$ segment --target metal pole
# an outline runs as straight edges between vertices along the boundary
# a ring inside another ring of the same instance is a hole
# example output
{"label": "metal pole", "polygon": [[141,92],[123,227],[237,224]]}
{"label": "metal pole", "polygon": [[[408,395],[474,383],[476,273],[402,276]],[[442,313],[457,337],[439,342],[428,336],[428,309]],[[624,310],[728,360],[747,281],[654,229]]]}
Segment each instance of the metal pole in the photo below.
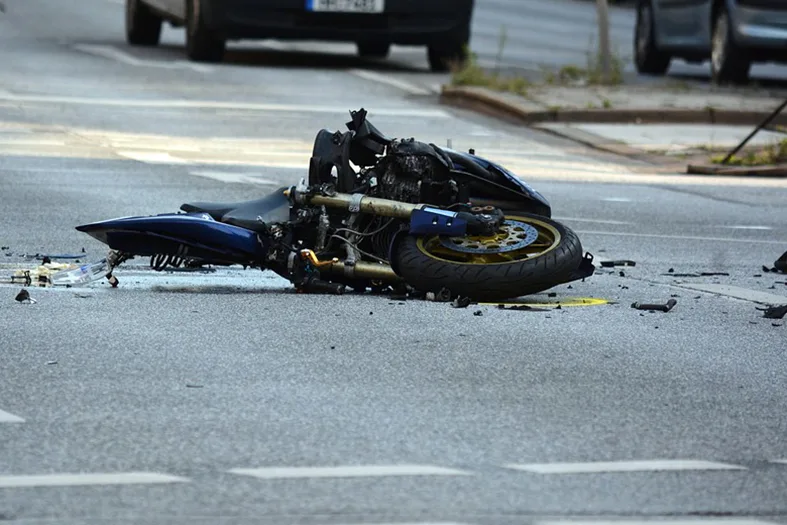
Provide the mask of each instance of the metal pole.
{"label": "metal pole", "polygon": [[787,105],[787,100],[786,100],[779,106],[763,121],[741,142],[722,160],[721,164],[727,164],[733,157],[737,153],[763,128],[769,124]]}
{"label": "metal pole", "polygon": [[601,63],[603,78],[606,83],[611,79],[611,56],[609,30],[608,0],[597,0],[597,12],[599,35],[599,47],[598,52]]}

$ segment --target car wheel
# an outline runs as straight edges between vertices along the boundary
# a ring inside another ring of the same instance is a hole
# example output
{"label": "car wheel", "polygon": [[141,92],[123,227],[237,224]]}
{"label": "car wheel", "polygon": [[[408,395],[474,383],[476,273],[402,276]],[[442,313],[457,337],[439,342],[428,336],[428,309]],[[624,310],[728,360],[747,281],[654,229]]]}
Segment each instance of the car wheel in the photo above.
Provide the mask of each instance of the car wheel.
{"label": "car wheel", "polygon": [[712,82],[716,84],[729,83],[744,83],[748,81],[751,65],[751,61],[744,51],[736,45],[729,18],[726,8],[721,8],[716,15],[713,26],[711,58],[711,70]]}
{"label": "car wheel", "polygon": [[635,61],[638,72],[644,74],[662,75],[666,73],[669,68],[672,56],[659,50],[656,45],[655,28],[655,22],[652,7],[649,0],[639,2],[637,10],[634,42],[635,52]]}
{"label": "car wheel", "polygon": [[223,58],[226,47],[226,39],[220,34],[206,26],[201,8],[202,0],[188,0],[186,27],[186,40],[187,54],[188,58],[194,61],[205,62],[220,62]]}
{"label": "car wheel", "polygon": [[359,57],[367,58],[385,58],[389,55],[391,46],[390,42],[376,42],[358,42],[357,45]]}
{"label": "car wheel", "polygon": [[159,44],[162,26],[162,18],[158,16],[146,5],[140,0],[126,0],[125,9],[125,25],[127,42],[132,45],[143,46],[154,46]]}
{"label": "car wheel", "polygon": [[468,57],[468,51],[470,36],[469,25],[452,36],[428,46],[428,60],[431,70],[435,72],[445,72],[449,71],[454,67],[459,67]]}

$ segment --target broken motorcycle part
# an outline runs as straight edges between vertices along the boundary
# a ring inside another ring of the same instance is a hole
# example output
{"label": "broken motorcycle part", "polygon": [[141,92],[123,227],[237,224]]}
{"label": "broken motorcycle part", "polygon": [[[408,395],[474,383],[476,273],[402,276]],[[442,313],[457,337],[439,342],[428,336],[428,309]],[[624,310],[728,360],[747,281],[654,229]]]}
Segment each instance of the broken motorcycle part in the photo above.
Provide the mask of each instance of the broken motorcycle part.
{"label": "broken motorcycle part", "polygon": [[787,305],[783,305],[779,306],[773,306],[766,308],[758,308],[756,309],[763,312],[763,318],[774,319],[780,319],[784,318],[787,313]]}
{"label": "broken motorcycle part", "polygon": [[603,267],[629,266],[636,266],[636,262],[629,260],[614,260],[610,261],[603,261],[599,263]]}
{"label": "broken motorcycle part", "polygon": [[669,312],[677,303],[676,299],[671,299],[665,304],[648,304],[636,302],[631,305],[632,308],[639,310],[656,311]]}

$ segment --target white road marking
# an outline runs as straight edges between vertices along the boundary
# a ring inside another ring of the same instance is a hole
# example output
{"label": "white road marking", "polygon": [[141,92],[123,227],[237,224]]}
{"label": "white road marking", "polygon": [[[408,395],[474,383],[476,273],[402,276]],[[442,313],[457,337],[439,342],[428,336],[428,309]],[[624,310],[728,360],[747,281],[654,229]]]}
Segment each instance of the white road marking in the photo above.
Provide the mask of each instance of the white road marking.
{"label": "white road marking", "polygon": [[578,222],[597,223],[601,224],[616,225],[631,225],[634,224],[630,222],[611,220],[591,219],[583,218],[557,217],[556,217],[555,220],[571,221]]}
{"label": "white road marking", "polygon": [[191,175],[199,176],[209,178],[223,182],[230,183],[240,183],[266,185],[278,185],[280,184],[269,179],[262,178],[247,174],[228,172],[206,171],[190,171]]}
{"label": "white road marking", "polygon": [[116,151],[117,154],[124,157],[142,162],[156,164],[190,164],[190,162],[186,160],[171,156],[170,154],[165,152],[145,151]]}
{"label": "white road marking", "polygon": [[747,470],[741,466],[698,460],[641,460],[639,461],[618,461],[571,463],[518,464],[508,464],[505,468],[541,474],[565,474],[598,473],[657,471],[711,470]]}
{"label": "white road marking", "polygon": [[[98,98],[48,95],[28,95],[4,94],[0,93],[0,99],[15,102],[66,104],[79,105],[112,106],[130,108],[177,108],[200,109],[232,109],[253,111],[322,113],[331,114],[345,114],[347,109],[334,106],[256,103],[201,100],[171,99],[166,100]],[[374,114],[378,116],[432,118],[450,118],[449,114],[442,110],[431,109],[385,108],[375,108],[369,110],[370,119]]]}
{"label": "white road marking", "polygon": [[752,226],[738,225],[733,226],[722,226],[722,228],[742,230],[762,230],[764,231],[773,230],[773,228],[768,226]]}
{"label": "white road marking", "polygon": [[112,60],[125,64],[137,67],[150,67],[166,69],[191,69],[198,72],[205,73],[212,73],[213,69],[207,66],[192,63],[180,60],[172,62],[145,59],[136,57],[112,46],[85,44],[77,44],[73,47],[80,51]]}
{"label": "white road marking", "polygon": [[126,473],[94,473],[27,475],[9,476],[0,476],[0,488],[44,487],[65,486],[96,485],[154,484],[159,483],[189,482],[189,479],[170,475],[148,472],[128,472]]}
{"label": "white road marking", "polygon": [[679,236],[660,234],[629,233],[625,232],[586,231],[581,231],[577,230],[576,233],[586,235],[602,235],[627,237],[655,238],[675,240],[698,241],[721,242],[750,243],[760,244],[779,245],[787,244],[787,241],[779,240],[736,239],[732,238],[709,237],[695,236]]}
{"label": "white road marking", "polygon": [[470,472],[427,465],[368,465],[363,466],[313,467],[276,467],[247,469],[243,468],[236,468],[229,471],[234,474],[244,475],[262,479],[322,478],[374,477],[393,476],[440,475],[454,476],[459,475],[470,475]]}
{"label": "white road marking", "polygon": [[741,518],[707,518],[685,519],[660,519],[656,518],[647,520],[627,520],[603,519],[595,520],[582,519],[578,520],[567,519],[563,520],[537,520],[534,525],[777,525],[776,522]]}
{"label": "white road marking", "polygon": [[352,69],[349,73],[360,78],[374,82],[390,86],[414,95],[431,95],[430,91],[414,84],[398,79],[392,76],[379,74],[368,70]]}
{"label": "white road marking", "polygon": [[735,286],[720,284],[681,283],[679,286],[683,288],[705,292],[757,303],[771,305],[787,304],[787,296],[783,296]]}
{"label": "white road marking", "polygon": [[22,418],[4,411],[0,409],[0,423],[21,423],[25,421]]}
{"label": "white road marking", "polygon": [[0,136],[0,145],[7,146],[65,146],[67,142],[63,141],[42,139],[24,139],[2,138]]}
{"label": "white road marking", "polygon": [[609,197],[601,199],[602,201],[611,202],[632,202],[632,199],[619,197]]}

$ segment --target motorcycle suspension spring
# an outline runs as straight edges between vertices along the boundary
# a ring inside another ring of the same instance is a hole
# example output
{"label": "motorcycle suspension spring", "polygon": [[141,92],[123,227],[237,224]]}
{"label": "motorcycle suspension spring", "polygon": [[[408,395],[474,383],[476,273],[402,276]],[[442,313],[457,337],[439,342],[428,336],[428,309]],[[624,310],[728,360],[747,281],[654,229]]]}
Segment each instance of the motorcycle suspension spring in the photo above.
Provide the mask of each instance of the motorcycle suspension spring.
{"label": "motorcycle suspension spring", "polygon": [[151,256],[150,267],[156,271],[163,271],[168,266],[179,268],[183,263],[185,259],[183,257],[165,254],[158,254]]}

